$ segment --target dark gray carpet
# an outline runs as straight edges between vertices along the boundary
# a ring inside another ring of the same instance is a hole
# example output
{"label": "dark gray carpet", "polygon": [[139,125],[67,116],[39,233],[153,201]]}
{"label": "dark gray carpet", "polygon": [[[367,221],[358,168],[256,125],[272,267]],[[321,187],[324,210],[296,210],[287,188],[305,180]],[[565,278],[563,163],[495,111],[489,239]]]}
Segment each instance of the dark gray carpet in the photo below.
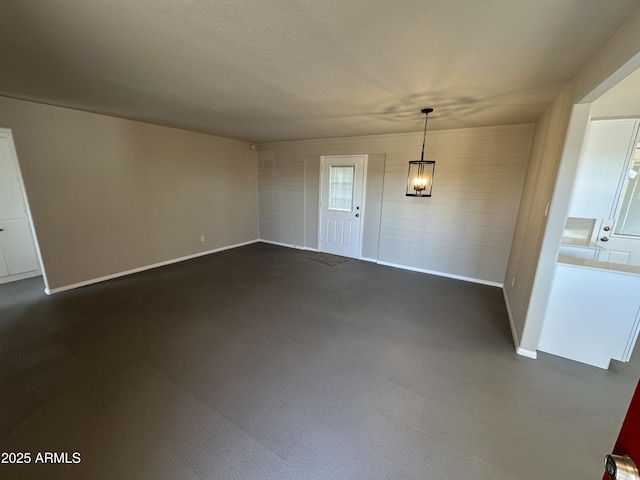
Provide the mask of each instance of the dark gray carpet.
{"label": "dark gray carpet", "polygon": [[[639,373],[635,365],[616,365],[608,372],[543,355],[537,362],[515,355],[501,291],[496,288],[394,269],[354,260],[335,268],[317,268],[306,252],[263,244],[255,244],[49,297],[44,295],[42,281],[36,278],[0,287],[0,450],[32,453],[31,465],[0,465],[1,479],[420,479],[601,479],[602,457],[610,450]],[[33,464],[38,452],[80,453],[80,464]]]}

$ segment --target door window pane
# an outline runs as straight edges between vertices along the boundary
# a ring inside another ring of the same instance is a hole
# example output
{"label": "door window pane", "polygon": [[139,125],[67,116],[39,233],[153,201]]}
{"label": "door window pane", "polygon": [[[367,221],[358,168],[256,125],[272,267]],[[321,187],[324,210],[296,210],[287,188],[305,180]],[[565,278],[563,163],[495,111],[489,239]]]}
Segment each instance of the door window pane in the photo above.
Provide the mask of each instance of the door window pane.
{"label": "door window pane", "polygon": [[353,203],[353,193],[355,166],[336,166],[330,165],[329,192],[329,210],[352,211]]}

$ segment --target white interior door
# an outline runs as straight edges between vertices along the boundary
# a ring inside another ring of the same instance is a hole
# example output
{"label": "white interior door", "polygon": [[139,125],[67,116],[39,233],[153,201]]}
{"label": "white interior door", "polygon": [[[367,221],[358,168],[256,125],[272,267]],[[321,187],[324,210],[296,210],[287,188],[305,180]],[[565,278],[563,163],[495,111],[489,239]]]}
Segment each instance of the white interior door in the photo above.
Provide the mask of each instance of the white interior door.
{"label": "white interior door", "polygon": [[14,162],[12,153],[8,139],[0,133],[0,220],[23,218],[26,216],[24,203],[22,199],[22,192],[18,178],[18,172]]}
{"label": "white interior door", "polygon": [[4,221],[0,222],[0,250],[3,256],[7,271],[6,275],[15,275],[27,272],[38,270],[37,254],[32,242],[30,241],[31,233],[27,219],[18,219],[16,220]]}
{"label": "white interior door", "polygon": [[24,278],[24,276],[16,278],[12,277],[30,272],[40,273],[38,258],[33,235],[23,195],[19,172],[14,152],[11,146],[9,134],[0,131],[0,280]]}
{"label": "white interior door", "polygon": [[319,243],[320,251],[359,259],[360,254],[363,207],[362,201],[363,197],[365,156],[343,156],[339,157],[322,157],[320,212],[320,234]]}

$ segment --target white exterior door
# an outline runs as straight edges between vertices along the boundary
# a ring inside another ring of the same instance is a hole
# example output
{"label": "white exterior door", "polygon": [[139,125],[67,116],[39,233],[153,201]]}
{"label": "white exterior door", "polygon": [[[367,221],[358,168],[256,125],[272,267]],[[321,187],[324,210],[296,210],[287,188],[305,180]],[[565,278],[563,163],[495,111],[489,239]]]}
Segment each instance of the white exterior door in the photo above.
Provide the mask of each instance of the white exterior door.
{"label": "white exterior door", "polygon": [[608,238],[605,244],[601,239],[597,243],[602,249],[598,251],[597,261],[608,262],[640,266],[640,240],[638,239],[612,235],[608,237],[604,235],[599,238]]}
{"label": "white exterior door", "polygon": [[363,211],[362,197],[363,199],[365,156],[341,156],[339,157],[322,157],[321,169],[320,228],[319,251],[354,258],[359,258],[360,252]]}
{"label": "white exterior door", "polygon": [[640,236],[630,235],[619,235],[614,232],[615,220],[603,220],[596,243],[601,248],[598,252],[597,260],[607,262],[626,264],[640,266]]}
{"label": "white exterior door", "polygon": [[572,199],[569,211],[568,217],[606,219],[614,216],[615,203],[621,189],[621,176],[635,148],[635,140],[638,129],[638,121],[631,119],[595,120],[590,123],[572,194]]}
{"label": "white exterior door", "polygon": [[25,203],[16,159],[9,134],[4,131],[0,131],[0,283],[12,280],[40,274],[39,264],[35,244]]}
{"label": "white exterior door", "polygon": [[602,222],[596,242],[601,248],[598,254],[598,260],[640,266],[640,144],[636,145],[633,156],[630,161],[624,164],[620,178],[620,184],[618,201],[614,209],[614,218]]}

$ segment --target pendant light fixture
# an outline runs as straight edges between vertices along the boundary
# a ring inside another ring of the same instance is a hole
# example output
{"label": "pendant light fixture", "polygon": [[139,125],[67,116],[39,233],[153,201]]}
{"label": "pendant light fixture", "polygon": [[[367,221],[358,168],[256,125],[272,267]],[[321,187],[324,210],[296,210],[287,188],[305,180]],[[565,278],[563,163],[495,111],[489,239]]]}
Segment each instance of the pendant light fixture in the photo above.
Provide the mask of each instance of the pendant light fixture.
{"label": "pendant light fixture", "polygon": [[406,196],[421,197],[431,197],[435,164],[434,160],[424,160],[424,152],[427,128],[428,114],[433,112],[433,108],[425,108],[420,111],[425,114],[425,121],[421,160],[414,160],[409,162],[409,167],[407,183]]}

